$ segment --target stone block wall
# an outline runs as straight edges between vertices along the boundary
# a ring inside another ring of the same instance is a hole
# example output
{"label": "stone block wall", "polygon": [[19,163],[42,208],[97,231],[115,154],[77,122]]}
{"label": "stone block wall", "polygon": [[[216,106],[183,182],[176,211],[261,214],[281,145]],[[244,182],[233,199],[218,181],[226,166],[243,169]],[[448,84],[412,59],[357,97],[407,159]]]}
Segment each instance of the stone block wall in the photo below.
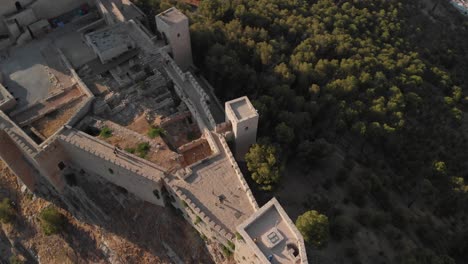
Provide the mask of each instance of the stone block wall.
{"label": "stone block wall", "polygon": [[[165,206],[161,194],[161,179],[156,177],[150,176],[155,169],[136,158],[135,156],[133,162],[138,164],[138,170],[123,157],[118,155],[113,156],[102,153],[99,149],[104,148],[112,149],[114,147],[91,137],[81,132],[73,132],[80,134],[80,139],[75,139],[68,137],[60,136],[61,144],[75,166],[82,168],[96,174],[100,175],[107,180],[117,185],[126,189],[141,199],[159,206]],[[81,143],[81,141],[88,140],[93,142]],[[153,193],[156,189],[159,197]],[[162,173],[159,170],[156,174]]]}

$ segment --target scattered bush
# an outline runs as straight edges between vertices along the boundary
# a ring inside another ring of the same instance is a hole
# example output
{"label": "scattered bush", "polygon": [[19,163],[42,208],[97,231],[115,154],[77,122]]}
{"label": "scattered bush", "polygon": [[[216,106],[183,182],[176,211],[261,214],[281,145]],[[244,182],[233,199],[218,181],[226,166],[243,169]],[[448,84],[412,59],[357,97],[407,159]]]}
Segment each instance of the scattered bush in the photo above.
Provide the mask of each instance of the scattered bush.
{"label": "scattered bush", "polygon": [[154,138],[165,135],[166,133],[166,132],[163,128],[159,127],[151,127],[148,132],[148,136],[153,139]]}
{"label": "scattered bush", "polygon": [[39,216],[40,220],[40,224],[43,231],[46,235],[49,235],[56,234],[62,231],[65,225],[66,221],[65,217],[55,208],[50,206],[45,208],[41,211],[41,212]]}
{"label": "scattered bush", "polygon": [[134,154],[136,150],[135,148],[125,148],[125,151],[129,153]]}
{"label": "scattered bush", "polygon": [[223,254],[226,258],[230,258],[232,255],[232,251],[227,247],[221,244],[220,243],[220,247],[223,253]]}
{"label": "scattered bush", "polygon": [[24,262],[21,258],[16,255],[12,255],[9,259],[9,263],[12,264],[23,264]]}
{"label": "scattered bush", "polygon": [[194,222],[195,225],[197,225],[201,222],[202,222],[201,218],[198,216],[196,216],[196,218]]}
{"label": "scattered bush", "polygon": [[136,150],[134,151],[139,154],[137,155],[142,158],[145,158],[147,155],[151,147],[150,146],[148,142],[138,143]]}
{"label": "scattered bush", "polygon": [[0,222],[4,223],[8,223],[12,222],[15,217],[15,211],[13,207],[10,199],[6,198],[4,198],[0,203]]}
{"label": "scattered bush", "polygon": [[208,241],[208,239],[203,233],[199,233],[200,236],[202,240],[207,241]]}
{"label": "scattered bush", "polygon": [[233,250],[235,250],[235,244],[233,242],[229,241],[227,241],[228,246]]}
{"label": "scattered bush", "polygon": [[112,136],[112,131],[109,127],[105,126],[104,126],[101,130],[99,134],[100,137],[104,138],[108,138]]}

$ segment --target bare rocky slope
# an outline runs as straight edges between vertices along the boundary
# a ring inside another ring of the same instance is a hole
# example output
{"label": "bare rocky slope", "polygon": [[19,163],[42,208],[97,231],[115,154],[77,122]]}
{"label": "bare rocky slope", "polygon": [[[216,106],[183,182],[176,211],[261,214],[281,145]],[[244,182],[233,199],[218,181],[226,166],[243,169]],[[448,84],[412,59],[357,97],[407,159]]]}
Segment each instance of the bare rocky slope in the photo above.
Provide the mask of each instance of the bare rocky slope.
{"label": "bare rocky slope", "polygon": [[[44,199],[30,192],[18,182],[16,177],[0,160],[0,198],[10,198],[14,205],[16,216],[15,220],[9,224],[5,223],[1,224],[0,235],[0,263],[7,263],[12,255],[17,256],[26,263],[177,263],[214,263],[203,241],[193,228],[188,225],[185,221],[169,208],[158,207],[141,201],[125,191],[98,178],[93,179],[88,182],[81,181],[69,191],[75,192],[75,208],[73,215],[66,210],[62,200],[50,195]],[[58,207],[59,211],[66,217],[67,223],[64,229],[60,234],[47,236],[41,230],[38,217],[41,210],[51,204]],[[212,253],[218,262],[224,262],[222,255],[214,249]],[[68,196],[67,201],[74,200]],[[87,193],[83,191],[85,185]],[[80,197],[78,202],[76,197]]]}

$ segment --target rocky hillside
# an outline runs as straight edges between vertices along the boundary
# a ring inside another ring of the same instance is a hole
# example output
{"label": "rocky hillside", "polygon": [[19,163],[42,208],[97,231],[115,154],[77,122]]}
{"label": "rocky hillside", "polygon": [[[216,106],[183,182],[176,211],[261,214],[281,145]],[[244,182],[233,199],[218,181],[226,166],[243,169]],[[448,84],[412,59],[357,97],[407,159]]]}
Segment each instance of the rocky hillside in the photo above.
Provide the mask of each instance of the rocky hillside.
{"label": "rocky hillside", "polygon": [[[128,193],[123,193],[117,187],[100,182],[93,182],[94,188],[99,188],[100,192],[94,192],[94,199],[99,199],[95,205],[105,218],[98,221],[92,221],[78,214],[79,220],[66,210],[59,206],[65,207],[57,197],[40,198],[19,184],[15,175],[0,161],[0,199],[9,198],[14,212],[13,220],[1,224],[0,235],[0,263],[143,263],[213,263],[210,254],[198,234],[182,219],[169,209],[155,206],[138,200]],[[57,234],[46,236],[41,227],[40,212],[48,206],[56,207],[65,219],[63,229]],[[217,257],[222,261],[221,253],[212,252]],[[90,209],[81,207],[81,211]],[[78,202],[80,207],[84,204]]]}

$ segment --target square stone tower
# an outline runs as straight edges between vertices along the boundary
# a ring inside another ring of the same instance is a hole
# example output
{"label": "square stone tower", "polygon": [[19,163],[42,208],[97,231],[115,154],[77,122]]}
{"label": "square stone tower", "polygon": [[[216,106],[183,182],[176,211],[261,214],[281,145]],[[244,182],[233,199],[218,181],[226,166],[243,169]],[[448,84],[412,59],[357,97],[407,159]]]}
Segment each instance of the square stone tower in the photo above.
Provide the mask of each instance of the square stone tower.
{"label": "square stone tower", "polygon": [[307,255],[303,238],[299,231],[279,203],[276,198],[273,198],[237,227],[237,231],[241,238],[236,240],[234,257],[237,263],[282,264],[286,263],[291,264],[308,264]]}
{"label": "square stone tower", "polygon": [[251,145],[255,144],[256,142],[257,133],[259,116],[256,110],[253,106],[248,98],[246,96],[229,101],[225,103],[226,121],[230,121],[232,125],[233,132],[235,140],[235,156],[237,160],[244,160],[244,156],[248,151]]}
{"label": "square stone tower", "polygon": [[185,71],[193,64],[192,59],[191,43],[190,36],[189,27],[189,23],[188,19],[184,14],[174,7],[172,7],[156,16],[156,23],[158,31],[159,31],[170,46],[172,50],[172,54],[175,61],[180,68]]}

